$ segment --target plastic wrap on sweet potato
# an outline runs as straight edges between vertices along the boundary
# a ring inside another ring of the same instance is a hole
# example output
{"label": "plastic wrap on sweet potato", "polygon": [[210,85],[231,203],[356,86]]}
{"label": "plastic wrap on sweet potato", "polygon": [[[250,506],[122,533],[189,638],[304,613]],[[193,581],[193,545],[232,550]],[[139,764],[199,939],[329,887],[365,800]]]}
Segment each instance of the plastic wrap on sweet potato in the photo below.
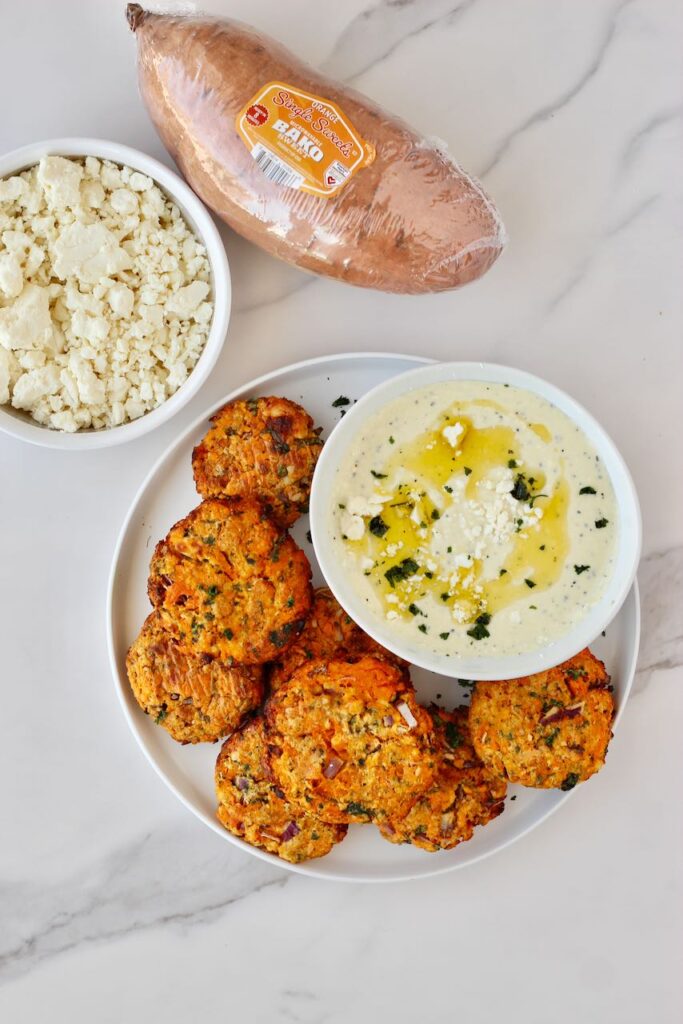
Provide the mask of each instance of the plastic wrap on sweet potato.
{"label": "plastic wrap on sweet potato", "polygon": [[483,189],[441,149],[366,98],[310,69],[276,42],[238,22],[201,16],[175,16],[151,13],[132,3],[126,13],[137,40],[140,90],[159,134],[193,189],[230,227],[267,251],[299,267],[350,283],[396,293],[436,292],[456,288],[481,276],[494,263],[504,243],[504,230],[497,211]]}

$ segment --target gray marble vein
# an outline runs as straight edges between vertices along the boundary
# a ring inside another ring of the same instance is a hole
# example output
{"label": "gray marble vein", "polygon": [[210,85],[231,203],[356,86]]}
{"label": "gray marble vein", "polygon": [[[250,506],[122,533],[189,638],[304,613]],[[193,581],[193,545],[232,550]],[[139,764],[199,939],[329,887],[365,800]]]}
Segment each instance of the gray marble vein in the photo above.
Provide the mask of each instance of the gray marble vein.
{"label": "gray marble vein", "polygon": [[624,147],[619,160],[619,170],[624,171],[630,168],[640,156],[642,152],[651,142],[653,137],[663,128],[681,119],[683,115],[683,107],[679,106],[672,109],[659,112],[655,114],[630,137]]}
{"label": "gray marble vein", "polygon": [[595,262],[602,254],[604,242],[610,242],[628,229],[653,207],[661,198],[659,194],[653,194],[639,201],[628,211],[604,229],[601,236],[594,240],[590,253],[583,259],[563,285],[544,305],[544,311],[546,315],[553,313],[571,296],[584,280],[588,279]]}
{"label": "gray marble vein", "polygon": [[209,844],[203,829],[195,823],[185,821],[172,830],[163,827],[120,848],[86,870],[48,883],[17,881],[0,883],[3,926],[0,941],[0,982],[11,980],[46,960],[91,943],[99,943],[162,926],[188,927],[211,921],[225,912],[230,906],[266,888],[285,885],[291,876],[286,871],[249,857],[219,840]]}
{"label": "gray marble vein", "polygon": [[639,574],[642,616],[641,647],[634,692],[641,690],[652,678],[656,672],[669,670],[683,665],[683,561],[683,545],[650,554],[641,563]]}
{"label": "gray marble vein", "polygon": [[584,68],[576,80],[567,87],[564,92],[551,101],[539,107],[513,128],[502,138],[489,160],[477,173],[483,179],[496,168],[514,143],[527,132],[538,125],[544,123],[570,104],[575,98],[581,94],[602,68],[613,43],[618,33],[620,19],[623,11],[632,4],[635,0],[622,0],[612,11],[588,65]]}
{"label": "gray marble vein", "polygon": [[347,81],[356,79],[387,58],[408,40],[416,37],[439,24],[450,24],[474,4],[477,0],[461,0],[460,4],[449,0],[382,0],[378,4],[366,9],[352,19],[338,40],[322,67],[325,72],[333,76]]}

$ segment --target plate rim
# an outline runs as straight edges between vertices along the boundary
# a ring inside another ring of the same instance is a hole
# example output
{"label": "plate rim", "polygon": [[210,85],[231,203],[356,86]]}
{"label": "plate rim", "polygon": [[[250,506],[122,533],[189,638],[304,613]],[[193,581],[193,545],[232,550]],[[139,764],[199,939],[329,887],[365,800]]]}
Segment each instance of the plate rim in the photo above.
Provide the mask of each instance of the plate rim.
{"label": "plate rim", "polygon": [[[422,875],[408,869],[405,874],[352,876],[343,873],[322,871],[316,868],[317,860],[294,864],[248,844],[221,827],[192,805],[157,764],[145,743],[125,700],[123,679],[119,670],[114,639],[114,597],[121,555],[132,520],[147,491],[149,484],[163,463],[168,460],[198,426],[226,403],[282,375],[339,361],[398,360],[414,365],[439,362],[434,358],[395,352],[363,351],[359,352],[343,352],[314,357],[284,365],[245,382],[208,407],[185,427],[176,438],[169,443],[154,461],[137,488],[118,533],[112,556],[107,586],[106,615],[107,650],[112,678],[120,707],[137,745],[157,776],[189,812],[217,835],[248,854],[284,870],[325,881],[366,884],[387,884],[425,879],[470,867],[501,852],[539,827],[576,793],[576,789],[565,793],[534,821],[493,849],[483,851],[466,862],[439,865],[435,862],[432,869]],[[634,646],[630,668],[624,687],[623,699],[614,720],[613,729],[615,733],[631,693],[638,659],[641,635],[641,611],[638,581],[636,577],[619,612],[627,606],[632,593],[634,600],[635,631]]]}

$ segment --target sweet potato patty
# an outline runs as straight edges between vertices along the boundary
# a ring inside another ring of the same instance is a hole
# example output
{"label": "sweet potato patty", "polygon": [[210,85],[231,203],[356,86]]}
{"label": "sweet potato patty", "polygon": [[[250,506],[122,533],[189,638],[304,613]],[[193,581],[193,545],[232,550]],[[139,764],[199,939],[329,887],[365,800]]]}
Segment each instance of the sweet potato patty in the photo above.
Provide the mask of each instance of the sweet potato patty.
{"label": "sweet potato patty", "polygon": [[369,637],[347,614],[338,603],[328,588],[319,588],[314,592],[312,606],[302,632],[285,652],[272,663],[269,678],[272,693],[292,676],[297,669],[311,661],[337,658],[352,660],[365,654],[396,664],[400,667],[407,668],[407,664]]}
{"label": "sweet potato patty", "polygon": [[383,837],[394,843],[410,843],[432,852],[451,848],[471,838],[476,826],[486,824],[503,811],[507,784],[488,770],[475,754],[469,735],[467,708],[459,708],[450,712],[432,705],[429,709],[434,724],[438,767],[436,776],[430,789],[415,801],[405,818],[380,821],[380,829]]}
{"label": "sweet potato patty", "polygon": [[271,772],[263,719],[255,719],[225,741],[217,759],[215,777],[218,804],[217,817],[226,829],[250,844],[264,849],[288,861],[296,863],[327,854],[333,846],[345,837],[347,829],[345,825],[324,823],[303,808],[289,803],[274,780]]}
{"label": "sweet potato patty", "polygon": [[406,675],[396,666],[365,655],[353,663],[341,660],[312,662],[300,668],[267,702],[265,712],[268,731],[273,743],[271,760],[275,776],[286,795],[325,820],[339,822],[380,820],[386,816],[401,817],[431,784],[435,773],[434,740],[431,718],[417,703],[412,685]]}
{"label": "sweet potato patty", "polygon": [[477,683],[472,696],[469,721],[474,748],[483,762],[500,777],[529,787],[570,789],[579,782],[584,781],[601,768],[605,760],[614,712],[614,703],[605,666],[587,649],[555,668],[522,679]]}
{"label": "sweet potato patty", "polygon": [[276,657],[295,638],[302,627],[311,603],[310,566],[306,557],[286,532],[280,532],[265,514],[258,503],[247,499],[228,501],[209,499],[172,527],[164,541],[158,544],[151,561],[148,591],[151,603],[163,611],[165,621],[186,648],[243,664],[258,664]]}
{"label": "sweet potato patty", "polygon": [[193,450],[192,463],[197,490],[204,497],[244,496],[257,498],[262,501],[280,525],[289,527],[308,506],[312,476],[323,443],[312,419],[302,407],[285,398],[265,397],[230,402],[212,417],[212,426],[201,443]]}
{"label": "sweet potato patty", "polygon": [[261,667],[231,665],[207,655],[183,650],[175,636],[164,629],[160,613],[156,611],[149,615],[127,655],[126,663],[129,681],[136,699],[142,710],[167,730],[174,739],[184,743],[212,742],[234,730],[249,712],[260,705],[263,694],[263,671]]}

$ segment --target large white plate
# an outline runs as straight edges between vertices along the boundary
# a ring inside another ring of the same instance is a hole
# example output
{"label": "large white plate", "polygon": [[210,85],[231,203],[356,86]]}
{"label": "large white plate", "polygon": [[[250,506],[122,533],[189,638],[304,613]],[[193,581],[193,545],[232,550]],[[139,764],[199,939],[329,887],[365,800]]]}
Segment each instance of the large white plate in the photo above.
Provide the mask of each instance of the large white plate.
{"label": "large white plate", "polygon": [[[431,854],[410,846],[395,846],[383,840],[373,826],[350,826],[348,838],[325,858],[294,866],[249,846],[223,830],[215,818],[213,771],[218,745],[180,746],[140,711],[132,695],[125,674],[125,655],[150,609],[145,591],[149,559],[154,545],[174,523],[198,503],[191,470],[191,451],[206,431],[208,417],[226,401],[233,398],[266,395],[286,396],[304,405],[327,436],[341,415],[331,403],[342,394],[354,400],[382,381],[428,360],[405,356],[368,353],[341,355],[298,363],[261,377],[225,397],[190,426],[157,462],[142,485],[123,526],[112,564],[107,615],[110,660],[121,704],[132,731],[156,772],[187,807],[214,831],[251,854],[297,872],[337,880],[360,881],[394,881],[437,874],[470,864],[504,848],[537,826],[582,787],[569,793],[510,787],[504,814],[484,828],[477,829],[472,840],[449,851]],[[617,617],[591,647],[605,662],[614,682],[618,722],[632,684],[639,643],[640,620],[638,592],[635,584]],[[414,668],[413,678],[421,700],[437,699],[448,707],[467,702],[469,692],[455,680]],[[302,517],[292,532],[312,560],[315,585],[323,583],[307,536],[307,517]],[[599,775],[585,785],[600,785]]]}

